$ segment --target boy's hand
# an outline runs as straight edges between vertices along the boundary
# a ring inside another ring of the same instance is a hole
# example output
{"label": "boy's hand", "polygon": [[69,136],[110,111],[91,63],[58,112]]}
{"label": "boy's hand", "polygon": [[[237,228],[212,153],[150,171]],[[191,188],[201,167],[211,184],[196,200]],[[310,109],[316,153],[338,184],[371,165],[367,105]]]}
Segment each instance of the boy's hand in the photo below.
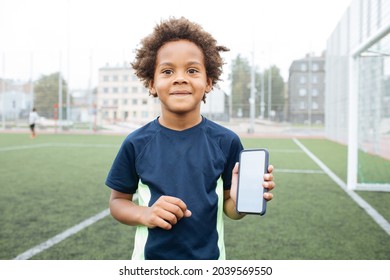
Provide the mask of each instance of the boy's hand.
{"label": "boy's hand", "polygon": [[160,227],[164,229],[169,230],[183,217],[190,217],[192,213],[187,208],[186,204],[180,199],[175,197],[169,196],[161,196],[155,203],[144,212],[144,217],[145,225],[150,228]]}
{"label": "boy's hand", "polygon": [[[268,191],[270,191],[276,187],[275,183],[273,180],[273,175],[272,173],[274,168],[272,164],[268,166],[268,171],[269,173],[264,174],[264,178],[263,187],[268,189],[266,193],[264,193],[264,198],[268,201],[272,200],[273,196],[274,195]],[[238,177],[239,163],[236,163],[236,164],[232,172],[232,183],[230,191],[230,196],[234,202],[234,205],[236,205],[237,189],[238,181]]]}
{"label": "boy's hand", "polygon": [[267,191],[268,192],[264,193],[264,198],[268,201],[272,200],[273,196],[273,194],[269,192],[274,189],[276,185],[274,181],[273,180],[273,175],[272,173],[274,168],[273,165],[269,165],[268,168],[268,172],[270,173],[264,174],[264,178],[263,187],[267,189]]}

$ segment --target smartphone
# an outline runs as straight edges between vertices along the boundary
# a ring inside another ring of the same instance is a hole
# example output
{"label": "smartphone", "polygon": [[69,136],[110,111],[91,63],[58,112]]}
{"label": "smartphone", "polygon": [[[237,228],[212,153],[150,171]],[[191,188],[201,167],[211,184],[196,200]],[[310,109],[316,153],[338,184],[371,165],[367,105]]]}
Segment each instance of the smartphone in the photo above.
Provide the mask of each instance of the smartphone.
{"label": "smartphone", "polygon": [[259,214],[264,215],[266,211],[266,201],[263,196],[263,195],[266,190],[262,185],[264,181],[264,174],[269,172],[267,170],[268,168],[269,154],[267,149],[250,149],[241,151],[240,155],[239,164],[238,185],[237,190],[236,209],[238,213]]}

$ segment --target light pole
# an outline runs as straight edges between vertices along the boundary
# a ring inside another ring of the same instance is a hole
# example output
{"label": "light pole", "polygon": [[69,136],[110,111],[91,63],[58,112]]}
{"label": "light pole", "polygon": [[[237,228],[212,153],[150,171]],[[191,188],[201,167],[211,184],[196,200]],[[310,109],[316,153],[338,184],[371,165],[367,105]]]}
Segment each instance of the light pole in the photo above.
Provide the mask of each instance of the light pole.
{"label": "light pole", "polygon": [[248,132],[250,133],[254,133],[255,112],[255,74],[254,55],[254,49],[253,47],[252,54],[252,62],[251,71],[250,90],[250,97],[249,101],[250,107],[250,128]]}

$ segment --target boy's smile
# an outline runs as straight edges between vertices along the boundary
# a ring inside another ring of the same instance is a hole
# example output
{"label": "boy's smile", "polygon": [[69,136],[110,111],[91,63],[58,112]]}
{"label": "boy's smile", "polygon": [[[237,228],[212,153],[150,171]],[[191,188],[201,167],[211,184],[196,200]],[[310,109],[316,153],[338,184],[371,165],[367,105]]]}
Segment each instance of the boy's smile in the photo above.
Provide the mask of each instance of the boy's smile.
{"label": "boy's smile", "polygon": [[200,105],[205,93],[210,91],[212,86],[212,80],[208,79],[204,62],[204,57],[203,53],[199,47],[193,43],[187,40],[179,40],[166,43],[159,49],[157,56],[154,78],[150,85],[150,93],[156,93],[161,101],[162,111],[161,118],[166,121],[170,118],[178,119],[178,117],[195,120],[198,122],[200,114]]}

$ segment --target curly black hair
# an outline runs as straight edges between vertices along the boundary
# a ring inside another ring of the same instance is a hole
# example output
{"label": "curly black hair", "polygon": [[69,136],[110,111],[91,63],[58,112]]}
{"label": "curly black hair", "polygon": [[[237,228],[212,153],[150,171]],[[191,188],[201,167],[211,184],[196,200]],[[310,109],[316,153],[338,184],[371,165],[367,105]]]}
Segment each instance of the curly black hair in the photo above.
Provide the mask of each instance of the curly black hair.
{"label": "curly black hair", "polygon": [[[218,46],[216,40],[198,24],[190,21],[183,17],[177,19],[173,18],[160,22],[160,24],[156,25],[152,33],[146,37],[141,42],[141,47],[136,50],[136,54],[134,62],[131,65],[135,71],[136,76],[141,80],[147,89],[153,80],[156,64],[158,50],[166,43],[183,39],[190,41],[197,45],[202,51],[204,55],[206,72],[208,78],[211,78],[213,87],[220,79],[220,75],[222,74],[222,66],[224,62],[219,52],[224,51],[229,51],[229,49],[224,46]],[[153,96],[158,97],[154,93]]]}

